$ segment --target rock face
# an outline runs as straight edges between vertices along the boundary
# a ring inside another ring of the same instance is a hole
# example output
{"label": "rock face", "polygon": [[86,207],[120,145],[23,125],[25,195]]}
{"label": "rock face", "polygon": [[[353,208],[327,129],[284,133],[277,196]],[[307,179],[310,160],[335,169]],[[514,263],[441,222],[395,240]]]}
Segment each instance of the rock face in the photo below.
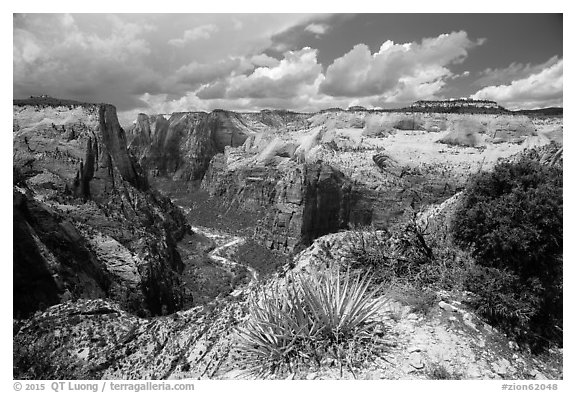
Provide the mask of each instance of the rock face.
{"label": "rock face", "polygon": [[[106,300],[81,300],[59,304],[14,325],[13,353],[14,379],[243,379],[256,377],[247,373],[245,355],[239,352],[240,344],[235,328],[250,318],[244,297],[216,303],[209,307],[197,307],[162,317],[147,319],[139,318],[124,311],[113,302]],[[415,313],[411,306],[392,300],[382,302],[376,317],[381,323],[381,328],[374,332],[380,340],[391,344],[375,356],[371,357],[350,372],[329,355],[318,365],[296,368],[296,375],[289,371],[279,371],[270,379],[434,379],[433,371],[437,366],[454,379],[562,379],[562,369],[549,367],[528,353],[510,347],[508,338],[480,320],[461,303],[456,307],[448,299],[425,314]],[[314,244],[294,257],[295,271],[313,270],[330,259],[339,259],[347,255],[347,250],[357,239],[350,231],[326,235],[315,240]],[[450,305],[450,312],[442,308]]]}
{"label": "rock face", "polygon": [[117,120],[115,107],[108,105],[88,105],[51,106],[19,105],[15,101],[13,142],[14,188],[13,194],[14,214],[14,314],[22,317],[59,301],[80,298],[112,298],[130,310],[145,315],[176,311],[180,307],[181,299],[179,276],[183,266],[175,244],[189,229],[181,212],[166,198],[151,190],[141,169],[128,154],[125,135]]}
{"label": "rock face", "polygon": [[[132,133],[134,139],[130,146],[146,168],[177,180],[203,179],[202,186],[217,201],[216,215],[225,215],[233,210],[260,219],[255,236],[271,248],[290,251],[301,245],[306,245],[317,236],[345,228],[351,223],[370,224],[383,228],[392,226],[429,204],[441,203],[462,189],[470,173],[492,167],[498,160],[532,147],[544,145],[550,142],[546,133],[539,133],[529,117],[521,115],[406,112],[347,111],[336,110],[310,114],[299,114],[277,111],[265,111],[258,113],[236,113],[217,111],[210,114],[174,114],[167,120],[141,115]],[[188,124],[177,131],[179,122]],[[316,182],[314,173],[319,173],[320,182]],[[334,207],[338,203],[338,214]]]}
{"label": "rock face", "polygon": [[302,115],[289,112],[265,111],[259,113],[243,114],[221,110],[217,110],[210,113],[200,112],[193,112],[173,113],[167,120],[163,115],[149,116],[143,114],[139,115],[134,126],[129,128],[128,135],[130,141],[129,147],[143,167],[153,175],[165,176],[184,181],[201,179],[205,172],[212,157],[219,153],[223,153],[226,146],[236,147],[242,145],[249,136],[254,135],[257,131],[286,126],[301,121]]}
{"label": "rock face", "polygon": [[347,227],[351,223],[369,222],[369,212],[362,213],[359,201],[359,193],[342,173],[332,167],[318,163],[298,163],[287,158],[279,165],[270,167],[257,165],[229,166],[226,155],[219,155],[213,158],[201,186],[211,195],[225,202],[228,209],[235,209],[257,214],[261,213],[261,218],[255,230],[255,237],[272,249],[282,250],[286,252],[309,245],[315,238]]}
{"label": "rock face", "polygon": [[231,327],[239,322],[242,310],[238,304],[222,305],[211,311],[198,307],[161,318],[143,319],[126,312],[113,302],[105,300],[87,300],[83,299],[54,306],[26,321],[20,326],[14,340],[14,377],[20,379],[128,379],[209,378],[222,367],[221,362],[227,357],[230,350]]}
{"label": "rock face", "polygon": [[[179,209],[149,188],[140,166],[127,154],[126,141],[131,140],[131,151],[151,172],[185,180],[203,177],[202,186],[219,204],[215,214],[236,210],[259,219],[254,235],[271,248],[290,252],[313,244],[294,256],[292,272],[304,272],[347,257],[358,231],[339,231],[353,224],[389,224],[406,211],[444,200],[444,204],[417,217],[442,223],[430,230],[441,230],[469,174],[535,146],[542,146],[536,154],[543,164],[562,165],[562,148],[549,143],[546,134],[515,133],[496,143],[488,125],[477,146],[442,144],[455,118],[426,113],[418,120],[405,119],[403,114],[331,112],[309,115],[270,111],[253,114],[175,114],[170,117],[141,115],[127,139],[109,107],[71,104],[67,107],[14,106],[14,320],[13,355],[15,379],[149,379],[250,378],[234,327],[248,320],[246,296],[260,287],[255,285],[236,295],[215,299],[205,306],[177,312],[182,300],[179,273],[183,266],[174,244],[188,230]],[[271,378],[312,379],[429,378],[436,365],[447,374],[463,379],[491,378],[524,379],[528,376],[562,378],[561,371],[545,369],[540,361],[509,346],[509,339],[468,312],[465,305],[443,296],[427,315],[419,314],[409,306],[385,298],[376,317],[383,323],[376,335],[393,344],[374,359],[367,358],[363,368],[349,371],[330,357],[312,370],[289,374],[280,372]],[[234,132],[240,121],[246,126],[245,141]],[[549,132],[555,132],[557,124],[549,124]],[[171,314],[149,319],[150,314]]]}

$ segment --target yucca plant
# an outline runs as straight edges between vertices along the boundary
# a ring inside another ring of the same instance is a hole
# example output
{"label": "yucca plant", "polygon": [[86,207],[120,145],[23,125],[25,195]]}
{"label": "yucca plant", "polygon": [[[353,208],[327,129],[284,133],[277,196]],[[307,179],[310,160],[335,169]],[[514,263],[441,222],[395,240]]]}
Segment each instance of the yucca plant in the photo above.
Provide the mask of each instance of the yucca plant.
{"label": "yucca plant", "polygon": [[303,308],[303,304],[294,288],[290,286],[275,285],[270,287],[262,289],[260,293],[251,296],[248,302],[250,317],[244,325],[237,330],[240,340],[239,349],[249,355],[271,364],[287,363],[291,358],[295,357],[303,342],[317,336],[318,331],[306,312]]}
{"label": "yucca plant", "polygon": [[374,296],[380,287],[370,290],[371,276],[357,274],[353,278],[348,269],[342,278],[339,269],[332,267],[311,275],[299,275],[296,281],[302,294],[302,300],[305,309],[312,313],[312,318],[319,326],[322,336],[327,339],[336,341],[356,333],[360,333],[370,325],[371,319],[376,313],[380,305],[380,301]]}
{"label": "yucca plant", "polygon": [[264,287],[250,298],[248,302],[249,319],[238,330],[239,341],[238,350],[247,357],[248,364],[253,365],[252,370],[260,374],[270,373],[283,366],[292,369],[294,365],[314,357],[318,362],[323,353],[338,353],[338,346],[348,340],[368,337],[376,322],[375,317],[382,303],[375,295],[381,288],[371,289],[371,277],[367,275],[353,275],[348,271],[342,275],[336,266],[307,273],[294,274],[287,278],[280,284]]}

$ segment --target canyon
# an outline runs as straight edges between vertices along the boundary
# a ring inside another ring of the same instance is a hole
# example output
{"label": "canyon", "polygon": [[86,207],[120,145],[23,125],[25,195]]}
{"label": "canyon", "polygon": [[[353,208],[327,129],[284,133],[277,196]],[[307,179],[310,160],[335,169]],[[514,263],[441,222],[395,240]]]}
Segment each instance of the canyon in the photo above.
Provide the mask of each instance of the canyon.
{"label": "canyon", "polygon": [[196,187],[208,193],[218,214],[248,216],[255,223],[253,237],[271,249],[290,253],[306,247],[316,238],[328,233],[357,226],[373,225],[378,228],[387,228],[405,219],[408,214],[430,204],[440,203],[461,190],[470,174],[483,169],[488,170],[500,159],[514,155],[526,149],[551,143],[562,143],[562,122],[552,118],[537,128],[528,116],[509,114],[454,114],[411,112],[342,111],[338,110],[310,114],[281,111],[264,111],[257,113],[240,113],[217,111],[209,114],[196,112],[181,114],[149,116],[142,114],[127,130],[130,149],[149,176],[171,179],[182,189]]}
{"label": "canyon", "polygon": [[[318,263],[328,248],[331,258],[343,258],[353,230],[389,230],[424,212],[439,228],[470,176],[527,151],[543,151],[542,160],[562,165],[562,118],[557,116],[532,117],[519,114],[480,114],[395,111],[338,110],[307,113],[271,110],[249,113],[227,111],[139,114],[132,125],[121,127],[112,104],[37,105],[14,101],[13,147],[15,376],[19,378],[67,379],[120,378],[241,378],[242,360],[234,350],[235,334],[232,328],[247,319],[243,304],[258,284]],[[397,366],[379,365],[361,372],[363,378],[420,378],[411,348],[433,341],[427,362],[440,361],[443,351],[454,351],[452,367],[467,378],[557,377],[557,373],[534,359],[484,343],[498,342],[506,348],[508,340],[465,310],[452,313],[435,308],[433,322],[427,322],[401,303],[390,303],[398,320],[394,324],[387,309],[383,315],[401,345],[390,353]],[[336,378],[335,367],[326,366],[318,376]]]}

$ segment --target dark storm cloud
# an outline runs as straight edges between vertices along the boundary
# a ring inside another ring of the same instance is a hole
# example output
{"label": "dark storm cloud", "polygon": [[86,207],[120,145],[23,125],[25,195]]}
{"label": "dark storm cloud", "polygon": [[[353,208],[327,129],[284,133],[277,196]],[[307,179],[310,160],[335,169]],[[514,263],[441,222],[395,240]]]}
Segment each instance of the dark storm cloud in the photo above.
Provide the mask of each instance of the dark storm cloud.
{"label": "dark storm cloud", "polygon": [[[86,101],[114,103],[125,119],[140,111],[160,113],[183,110],[280,108],[299,110],[315,110],[335,106],[364,105],[370,107],[398,107],[419,99],[460,97],[464,96],[489,97],[514,105],[562,105],[562,18],[557,15],[539,14],[358,14],[315,15],[291,14],[125,14],[114,15],[92,14],[32,14],[13,16],[13,89],[15,98],[44,94]],[[529,85],[538,87],[530,91]]]}
{"label": "dark storm cloud", "polygon": [[145,32],[153,30],[152,26],[130,23],[120,20],[115,16],[102,17],[101,26],[106,33],[87,32],[80,27],[72,15],[28,15],[15,18],[13,62],[14,66],[14,93],[15,97],[36,94],[44,94],[95,102],[109,101],[112,96],[120,110],[141,106],[142,102],[133,92],[143,91],[139,87],[143,82],[157,80],[159,76],[142,61],[151,51],[147,42],[140,36]]}
{"label": "dark storm cloud", "polygon": [[264,18],[258,15],[246,14],[130,15],[70,14],[29,14],[14,16],[13,61],[14,74],[13,93],[15,97],[44,94],[87,101],[105,101],[114,103],[121,111],[144,106],[141,96],[146,93],[154,95],[163,94],[182,97],[206,83],[248,71],[255,67],[250,60],[254,55],[257,64],[273,64],[273,59],[261,54],[271,44],[270,37],[296,24],[302,24],[315,19],[315,15],[293,14],[274,14]]}

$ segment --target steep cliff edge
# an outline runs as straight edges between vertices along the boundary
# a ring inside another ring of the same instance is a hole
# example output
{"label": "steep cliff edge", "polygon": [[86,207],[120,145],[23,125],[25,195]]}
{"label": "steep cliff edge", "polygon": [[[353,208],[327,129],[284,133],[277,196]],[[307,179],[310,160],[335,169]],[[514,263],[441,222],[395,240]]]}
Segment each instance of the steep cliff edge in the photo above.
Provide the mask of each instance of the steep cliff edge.
{"label": "steep cliff edge", "polygon": [[259,219],[254,232],[254,237],[264,243],[268,248],[288,252],[308,246],[316,238],[325,234],[348,228],[351,223],[368,224],[371,213],[362,211],[363,205],[359,203],[360,193],[342,173],[330,166],[319,163],[298,163],[286,157],[282,163],[275,166],[229,164],[227,155],[222,154],[214,157],[203,179],[202,186],[214,198],[222,203],[227,212],[234,210],[257,215]]}
{"label": "steep cliff edge", "polygon": [[133,126],[127,129],[130,150],[144,169],[154,176],[170,177],[178,181],[201,180],[212,157],[219,153],[223,153],[226,146],[238,147],[242,145],[246,139],[260,132],[273,129],[301,127],[309,115],[282,111],[264,111],[257,113],[239,113],[221,110],[216,110],[210,113],[200,112],[182,112],[174,113],[169,116],[139,114]]}
{"label": "steep cliff edge", "polygon": [[141,169],[129,156],[124,132],[117,120],[115,107],[108,105],[20,105],[15,100],[13,139],[14,191],[14,312],[16,316],[24,316],[52,304],[71,299],[108,297],[121,303],[126,309],[144,315],[171,312],[180,308],[182,298],[179,275],[183,266],[175,244],[189,230],[183,215],[168,199],[151,190]]}
{"label": "steep cliff edge", "polygon": [[[469,175],[481,169],[488,169],[499,160],[529,148],[550,143],[550,135],[561,142],[561,125],[549,124],[544,127],[526,116],[507,114],[456,114],[450,113],[354,111],[326,111],[314,114],[301,114],[279,111],[263,111],[259,113],[239,113],[216,111],[212,113],[195,113],[173,114],[168,121],[162,116],[140,115],[131,133],[133,139],[130,148],[140,159],[144,167],[156,174],[173,178],[184,189],[191,187],[186,180],[203,179],[202,188],[208,192],[214,203],[214,217],[237,213],[259,221],[254,235],[272,249],[289,251],[300,245],[306,245],[317,236],[345,228],[352,224],[373,224],[381,228],[386,228],[405,219],[427,205],[441,203],[463,187]],[[316,171],[317,167],[323,181],[318,183],[306,174]],[[337,202],[341,205],[337,215],[331,205]],[[332,212],[325,217],[323,211]]]}
{"label": "steep cliff edge", "polygon": [[[201,185],[221,206],[218,212],[242,211],[261,216],[254,236],[273,249],[292,250],[299,245],[308,245],[315,237],[346,228],[353,224],[372,224],[380,228],[387,228],[408,218],[430,204],[441,203],[463,188],[470,174],[482,169],[489,169],[499,160],[533,147],[551,143],[546,129],[538,127],[526,116],[506,115],[365,112],[351,111],[334,111],[310,115],[299,129],[268,129],[249,137],[242,146],[226,148],[225,154],[214,156]],[[316,183],[311,173],[320,173],[321,182]]]}

